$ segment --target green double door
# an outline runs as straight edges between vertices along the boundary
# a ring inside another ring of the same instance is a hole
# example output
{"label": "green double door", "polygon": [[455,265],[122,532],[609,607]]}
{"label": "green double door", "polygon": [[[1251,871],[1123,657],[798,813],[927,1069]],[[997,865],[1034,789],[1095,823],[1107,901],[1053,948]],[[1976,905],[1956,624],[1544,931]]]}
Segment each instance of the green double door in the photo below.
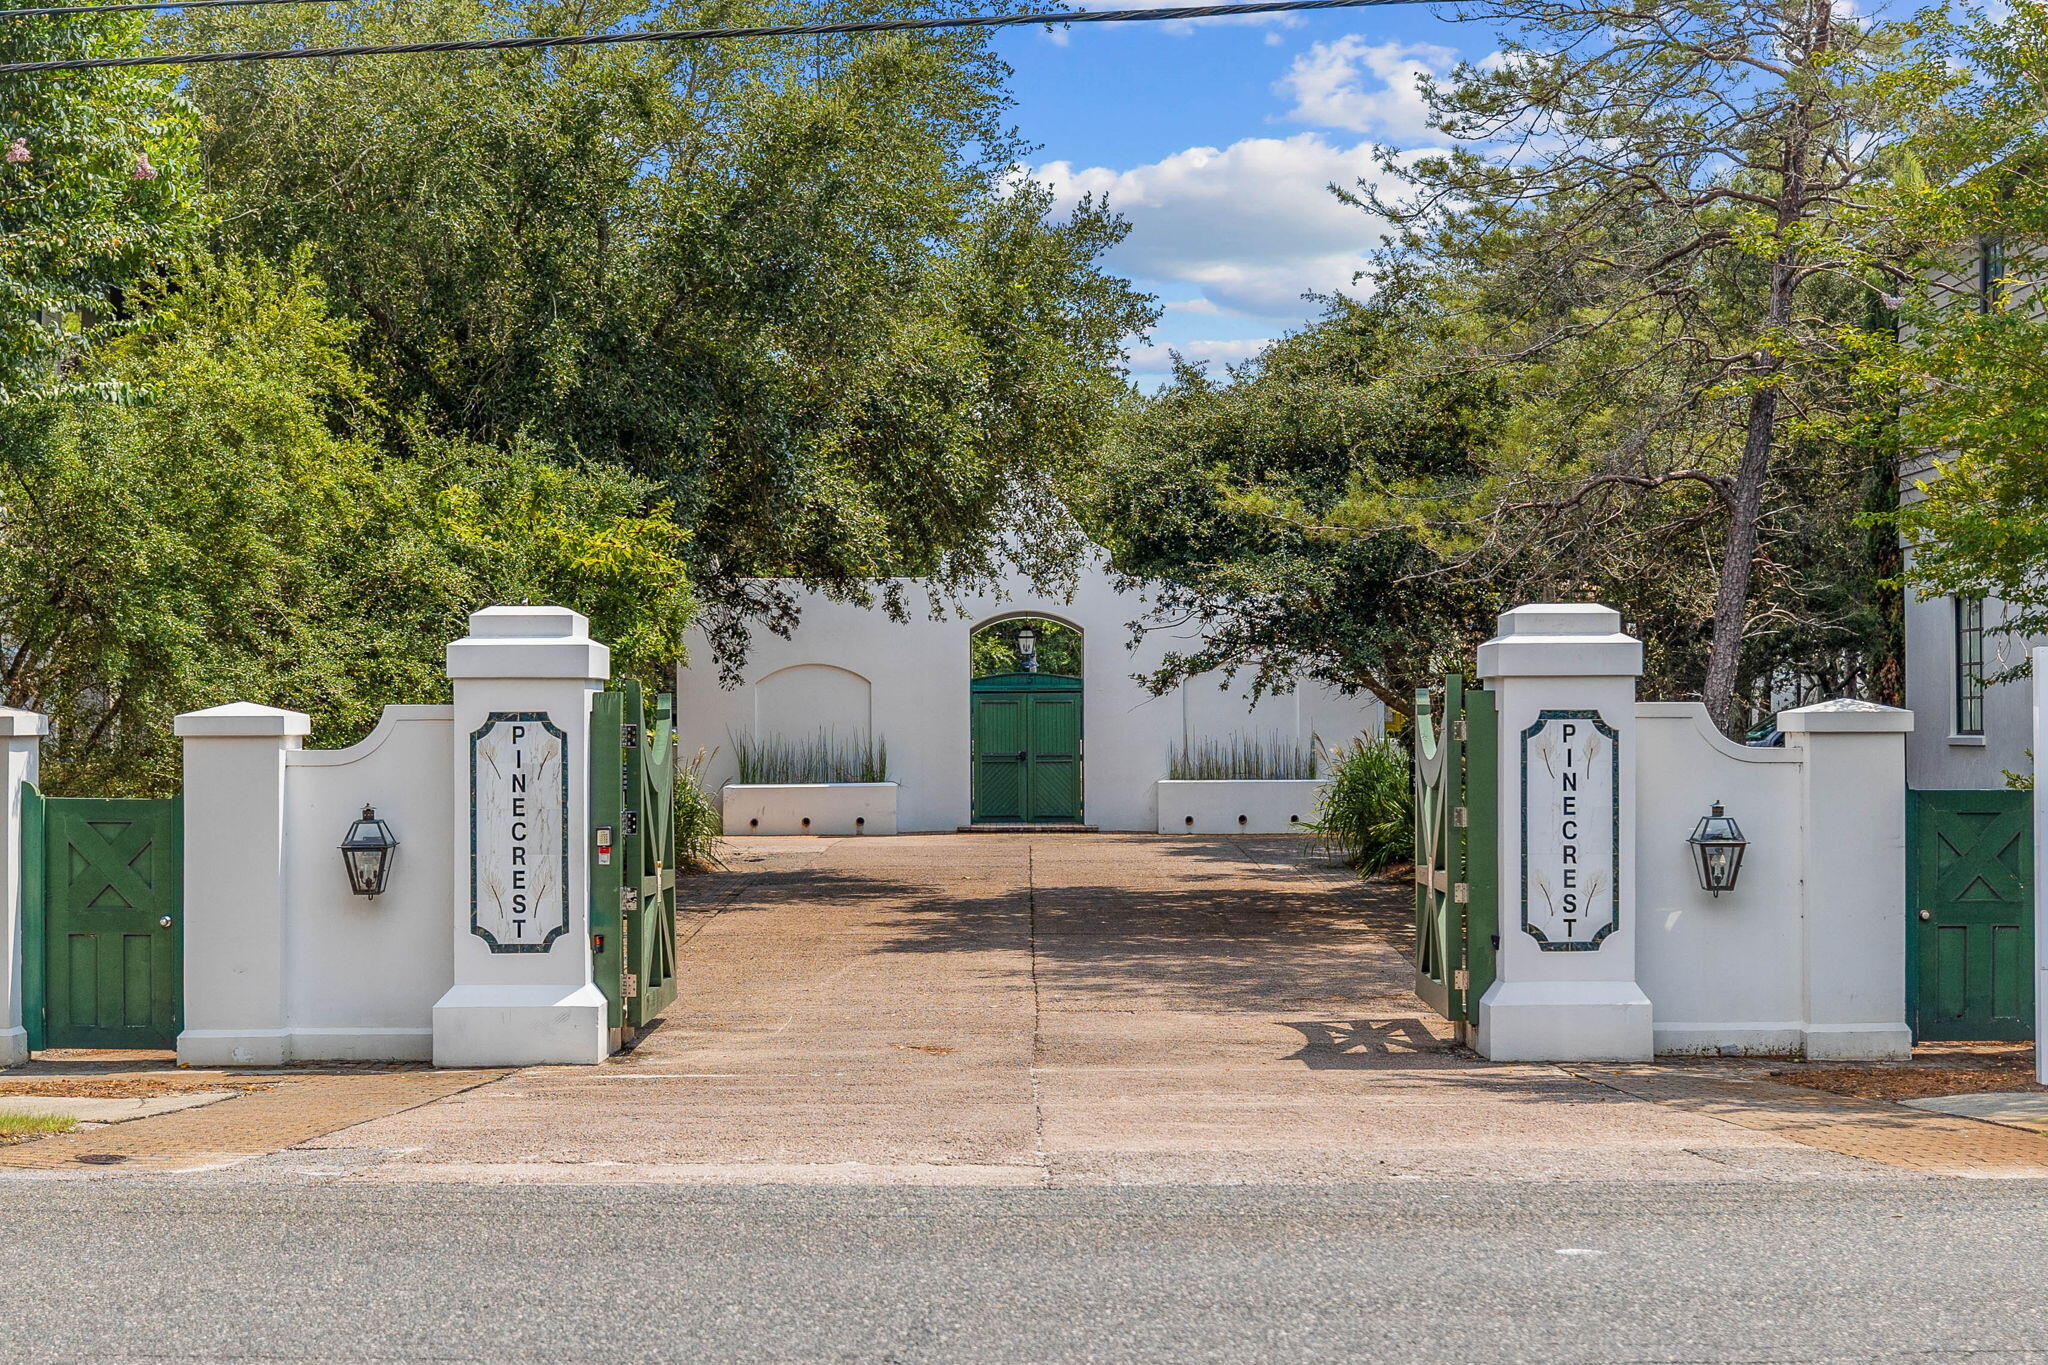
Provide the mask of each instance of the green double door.
{"label": "green double door", "polygon": [[170,1048],[182,1026],[182,819],[179,799],[44,798],[31,787],[24,791],[25,1022],[31,1048]]}
{"label": "green double door", "polygon": [[972,683],[973,815],[974,823],[1076,823],[1082,818],[1082,685],[1079,677],[1017,672],[977,679]]}
{"label": "green double door", "polygon": [[1920,1040],[2027,1040],[2034,1035],[2034,999],[2031,795],[2029,791],[1913,791],[1909,802],[1909,970],[1914,1034]]}

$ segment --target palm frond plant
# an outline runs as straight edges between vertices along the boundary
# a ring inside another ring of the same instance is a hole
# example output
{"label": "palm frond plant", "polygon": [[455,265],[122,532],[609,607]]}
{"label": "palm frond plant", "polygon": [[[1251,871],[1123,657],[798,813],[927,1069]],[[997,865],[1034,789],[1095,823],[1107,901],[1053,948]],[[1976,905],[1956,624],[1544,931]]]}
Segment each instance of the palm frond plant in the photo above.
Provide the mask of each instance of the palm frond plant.
{"label": "palm frond plant", "polygon": [[1206,737],[1177,744],[1169,754],[1169,780],[1310,780],[1318,775],[1317,745],[1280,736],[1264,737],[1256,735],[1235,734],[1225,738]]}
{"label": "palm frond plant", "polygon": [[871,783],[889,781],[886,742],[866,733],[843,735],[823,728],[813,735],[791,737],[778,734],[758,737],[732,734],[737,768],[736,782],[743,784]]}
{"label": "palm frond plant", "polygon": [[1360,740],[1328,754],[1329,783],[1324,789],[1318,814],[1306,827],[1320,838],[1330,854],[1370,874],[1409,860],[1413,851],[1413,790],[1409,754],[1399,741],[1381,738]]}

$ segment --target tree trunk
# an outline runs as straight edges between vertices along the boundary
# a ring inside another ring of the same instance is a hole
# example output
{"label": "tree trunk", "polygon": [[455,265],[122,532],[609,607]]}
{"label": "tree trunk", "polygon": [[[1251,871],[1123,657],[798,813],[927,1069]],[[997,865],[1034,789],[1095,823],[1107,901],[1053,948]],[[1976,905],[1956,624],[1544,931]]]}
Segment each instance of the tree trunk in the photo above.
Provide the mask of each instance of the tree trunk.
{"label": "tree trunk", "polygon": [[[1782,344],[1799,276],[1800,252],[1792,228],[1807,217],[1815,111],[1810,94],[1795,101],[1787,120],[1776,216],[1779,242],[1784,243],[1772,262],[1764,320],[1768,340],[1757,352],[1750,372],[1756,385],[1750,396],[1742,455],[1729,499],[1729,524],[1718,584],[1703,700],[1717,728],[1729,732],[1747,622],[1747,609],[1760,533],[1759,525],[1774,441],[1782,355],[1766,347]],[[1833,0],[1810,0],[1805,15],[1810,34],[1805,56],[1809,62],[1831,49]]]}
{"label": "tree trunk", "polygon": [[1746,422],[1744,450],[1730,496],[1729,521],[1715,604],[1710,652],[1703,692],[1704,701],[1716,727],[1728,733],[1747,622],[1747,605],[1758,543],[1760,516],[1774,438],[1778,389],[1773,381],[1776,363],[1764,367],[1764,383],[1752,393]]}

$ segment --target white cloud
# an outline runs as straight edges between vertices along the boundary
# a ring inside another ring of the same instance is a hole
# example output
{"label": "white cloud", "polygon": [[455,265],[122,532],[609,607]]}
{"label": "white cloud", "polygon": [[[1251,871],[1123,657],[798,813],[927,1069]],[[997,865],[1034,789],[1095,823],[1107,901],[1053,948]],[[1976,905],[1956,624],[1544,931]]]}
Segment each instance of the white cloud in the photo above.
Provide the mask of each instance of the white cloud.
{"label": "white cloud", "polygon": [[1132,372],[1137,375],[1166,375],[1171,373],[1171,353],[1176,351],[1189,362],[1211,362],[1213,370],[1250,359],[1271,343],[1271,339],[1250,340],[1200,340],[1132,347],[1128,353]]}
{"label": "white cloud", "polygon": [[1210,299],[1198,296],[1191,299],[1167,301],[1161,305],[1163,311],[1169,314],[1181,314],[1211,316],[1221,313],[1222,309]]}
{"label": "white cloud", "polygon": [[1131,232],[1112,257],[1114,268],[1155,285],[1192,284],[1211,305],[1256,317],[1298,319],[1308,312],[1302,293],[1353,290],[1352,276],[1365,267],[1385,228],[1382,220],[1339,202],[1327,187],[1382,179],[1368,143],[1339,147],[1314,132],[1284,138],[1245,139],[1223,149],[1196,147],[1126,171],[1054,161],[1032,171],[1066,206],[1091,193],[1131,221]]}
{"label": "white cloud", "polygon": [[1319,42],[1296,57],[1289,72],[1276,83],[1275,92],[1290,96],[1296,103],[1286,116],[1291,121],[1372,134],[1402,142],[1428,141],[1432,136],[1417,80],[1423,76],[1446,76],[1458,59],[1458,53],[1438,45],[1389,42],[1370,44],[1355,34],[1329,42]]}

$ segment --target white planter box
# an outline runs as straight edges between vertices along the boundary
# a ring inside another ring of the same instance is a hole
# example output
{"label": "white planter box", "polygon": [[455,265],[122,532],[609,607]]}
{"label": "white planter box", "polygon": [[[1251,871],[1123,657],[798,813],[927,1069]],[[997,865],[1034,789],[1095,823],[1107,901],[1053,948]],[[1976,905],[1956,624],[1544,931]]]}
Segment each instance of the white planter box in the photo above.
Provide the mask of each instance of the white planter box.
{"label": "white planter box", "polygon": [[892,835],[897,833],[897,782],[870,783],[772,784],[728,784],[722,789],[723,831],[726,836],[771,835]]}
{"label": "white planter box", "polygon": [[1303,832],[1295,822],[1315,819],[1329,778],[1296,780],[1159,780],[1156,785],[1159,834],[1266,834]]}

